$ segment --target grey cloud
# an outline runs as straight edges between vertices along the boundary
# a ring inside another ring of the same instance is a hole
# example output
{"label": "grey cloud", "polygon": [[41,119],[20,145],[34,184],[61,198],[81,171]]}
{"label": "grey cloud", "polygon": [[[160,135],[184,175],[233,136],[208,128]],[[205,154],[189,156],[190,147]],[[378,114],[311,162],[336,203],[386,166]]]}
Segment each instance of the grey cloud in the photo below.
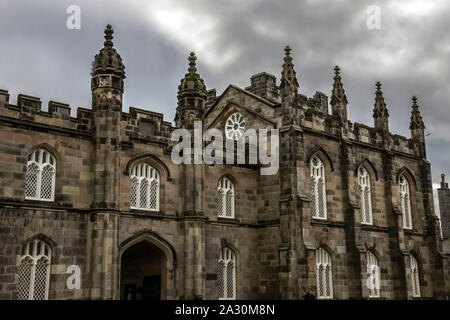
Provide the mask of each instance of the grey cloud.
{"label": "grey cloud", "polygon": [[[409,137],[409,120],[412,95],[418,96],[428,134],[428,155],[432,165],[434,183],[439,182],[440,172],[450,172],[450,137],[448,133],[450,90],[449,66],[450,56],[450,4],[445,1],[366,0],[362,1],[298,1],[206,1],[178,0],[173,9],[187,17],[194,27],[172,30],[155,19],[155,14],[167,1],[76,1],[82,11],[82,30],[69,30],[65,27],[66,9],[74,1],[0,1],[3,14],[0,23],[0,35],[2,49],[0,53],[0,88],[9,90],[13,97],[20,92],[39,96],[46,102],[51,99],[70,103],[73,107],[90,105],[90,62],[103,44],[103,28],[109,22],[116,29],[114,42],[124,61],[127,74],[124,110],[130,105],[164,113],[167,121],[174,119],[177,87],[187,68],[187,54],[200,43],[190,43],[185,39],[197,41],[209,40],[205,46],[197,51],[199,70],[209,88],[217,88],[219,94],[230,83],[246,87],[251,75],[263,71],[274,74],[279,78],[282,63],[283,47],[288,43],[293,49],[294,61],[300,84],[300,91],[310,96],[317,90],[330,94],[334,65],[338,64],[342,67],[343,82],[350,101],[349,116],[351,120],[372,125],[371,113],[374,100],[374,83],[378,80],[382,81],[384,94],[390,113],[390,127],[393,132]],[[376,32],[366,29],[366,10],[369,5],[379,5],[382,11],[382,28]],[[212,23],[211,29],[199,38],[191,37],[197,21],[200,31],[206,23]],[[398,7],[407,5],[417,9],[415,14],[405,14]],[[226,52],[236,53],[233,59],[227,59]]]}

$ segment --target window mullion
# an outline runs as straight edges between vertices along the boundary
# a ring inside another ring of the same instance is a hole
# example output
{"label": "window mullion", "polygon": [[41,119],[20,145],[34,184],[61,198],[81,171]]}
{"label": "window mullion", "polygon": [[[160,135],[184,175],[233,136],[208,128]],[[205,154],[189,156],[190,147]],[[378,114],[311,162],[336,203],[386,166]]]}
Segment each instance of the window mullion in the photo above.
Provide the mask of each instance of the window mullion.
{"label": "window mullion", "polygon": [[[46,279],[45,297],[46,300],[48,300],[49,292],[50,279],[51,265],[51,260],[49,257],[49,260],[47,262]],[[51,257],[51,252],[50,255]]]}
{"label": "window mullion", "polygon": [[224,299],[228,299],[228,285],[227,287],[228,280],[227,276],[228,262],[224,262],[223,275],[223,279],[224,295]]}
{"label": "window mullion", "polygon": [[29,290],[30,290],[29,294],[29,298],[30,300],[34,300],[34,294],[35,278],[36,266],[36,262],[37,262],[35,258],[33,258],[32,266],[31,268],[30,283]]}
{"label": "window mullion", "polygon": [[140,195],[141,179],[139,178],[137,178],[136,189],[136,208],[140,208],[141,207],[140,204]]}
{"label": "window mullion", "polygon": [[150,202],[151,200],[152,187],[153,179],[147,179],[147,188],[146,195],[147,193],[146,202],[146,209],[150,210],[151,208]]}
{"label": "window mullion", "polygon": [[37,176],[36,181],[36,197],[37,199],[41,199],[41,188],[42,168],[40,164],[38,164]]}

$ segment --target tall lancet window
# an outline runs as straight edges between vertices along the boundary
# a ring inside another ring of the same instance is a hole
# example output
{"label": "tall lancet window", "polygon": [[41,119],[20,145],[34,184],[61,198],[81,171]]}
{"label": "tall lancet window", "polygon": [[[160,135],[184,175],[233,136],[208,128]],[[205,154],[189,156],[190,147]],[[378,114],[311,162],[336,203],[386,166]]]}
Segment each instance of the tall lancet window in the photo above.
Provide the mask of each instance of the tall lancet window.
{"label": "tall lancet window", "polygon": [[142,163],[135,166],[132,170],[130,182],[130,205],[131,209],[137,209],[151,211],[159,211],[160,205],[159,197],[160,189],[160,177],[158,171],[148,164],[146,163]]}
{"label": "tall lancet window", "polygon": [[358,184],[360,199],[360,217],[361,223],[366,224],[373,224],[372,213],[371,196],[370,181],[370,177],[368,171],[364,167],[360,167],[358,171]]}
{"label": "tall lancet window", "polygon": [[233,182],[229,179],[225,177],[220,179],[217,190],[217,203],[218,217],[229,218],[235,218],[235,205],[234,186]]}
{"label": "tall lancet window", "polygon": [[317,289],[317,299],[329,299],[333,298],[333,290],[332,269],[331,258],[328,252],[322,248],[319,248],[316,252],[316,267]]}
{"label": "tall lancet window", "polygon": [[25,185],[25,199],[29,200],[50,201],[54,201],[55,187],[55,183],[56,161],[54,156],[44,149],[37,149],[28,155],[28,158]]}
{"label": "tall lancet window", "polygon": [[370,298],[375,298],[380,297],[380,288],[381,284],[380,273],[380,269],[378,265],[378,260],[374,253],[370,251],[368,251],[366,256],[367,260],[367,271],[368,277],[367,284]]}
{"label": "tall lancet window", "polygon": [[417,260],[411,255],[410,256],[410,260],[411,276],[412,284],[413,296],[416,297],[420,297],[421,295],[420,289],[419,272]]}
{"label": "tall lancet window", "polygon": [[49,245],[43,241],[38,239],[35,239],[28,242],[22,249],[22,253],[20,261],[20,265],[18,271],[19,275],[18,284],[18,291],[17,300],[47,300],[49,292],[50,271],[51,259],[51,249]]}
{"label": "tall lancet window", "polygon": [[405,175],[401,175],[399,178],[399,183],[400,197],[401,207],[403,218],[403,228],[406,229],[412,229],[412,219],[411,210],[410,189],[409,184],[407,180],[404,176]]}
{"label": "tall lancet window", "polygon": [[236,299],[236,259],[235,254],[229,247],[225,247],[221,249],[218,265],[218,283],[219,299],[224,300],[232,300]]}
{"label": "tall lancet window", "polygon": [[311,202],[312,216],[313,218],[322,219],[327,219],[326,193],[325,174],[325,169],[323,164],[321,160],[317,157],[313,157],[310,162],[311,170],[311,188],[312,204]]}

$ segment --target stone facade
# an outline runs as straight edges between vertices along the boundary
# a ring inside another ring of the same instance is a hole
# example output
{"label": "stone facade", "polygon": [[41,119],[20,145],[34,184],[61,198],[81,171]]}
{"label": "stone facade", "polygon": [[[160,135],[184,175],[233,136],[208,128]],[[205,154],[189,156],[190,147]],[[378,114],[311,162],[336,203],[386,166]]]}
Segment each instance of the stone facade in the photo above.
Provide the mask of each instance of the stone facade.
{"label": "stone facade", "polygon": [[[189,58],[189,68],[178,89],[178,104],[174,126],[159,113],[133,108],[127,113],[122,111],[125,72],[122,60],[112,45],[112,28],[105,30],[105,46],[95,58],[92,71],[92,109],[78,108],[76,117],[71,117],[69,105],[51,101],[47,111],[42,111],[40,98],[19,95],[17,105],[10,104],[8,91],[0,90],[0,283],[0,299],[17,299],[21,248],[31,239],[41,239],[52,247],[49,292],[49,299],[117,299],[121,298],[121,258],[127,250],[144,241],[161,251],[161,299],[217,299],[219,295],[217,281],[219,251],[226,246],[236,253],[236,295],[238,299],[302,299],[308,286],[317,292],[315,251],[322,247],[331,255],[334,299],[364,299],[369,297],[366,281],[366,254],[369,249],[377,256],[381,273],[381,299],[413,299],[410,254],[418,260],[421,297],[428,299],[445,299],[449,291],[449,264],[441,243],[438,218],[434,214],[430,164],[426,158],[423,125],[415,98],[411,120],[411,139],[389,132],[387,107],[382,95],[381,84],[377,85],[373,127],[349,121],[347,117],[347,98],[341,81],[340,70],[336,68],[330,103],[332,114],[328,114],[328,97],[319,91],[311,99],[297,92],[299,87],[288,47],[284,60],[281,83],[278,87],[274,75],[263,73],[251,77],[251,86],[245,89],[230,85],[218,98],[214,89],[208,90],[197,72],[194,53]],[[261,165],[184,164],[176,166],[171,159],[171,150],[177,142],[171,141],[171,134],[177,127],[192,130],[194,120],[202,120],[203,127],[224,130],[226,119],[236,111],[245,116],[247,128],[280,130],[280,167],[276,175],[266,176],[260,174]],[[42,202],[24,199],[28,155],[38,148],[44,148],[56,157],[55,201]],[[130,175],[134,165],[146,162],[160,174],[159,211],[130,210]],[[327,220],[312,219],[310,163],[313,156],[325,163]],[[235,219],[228,219],[217,216],[217,185],[223,175],[235,184]],[[357,171],[362,164],[371,177],[372,225],[361,224]],[[410,185],[412,230],[403,229],[399,189],[399,176],[405,177]],[[66,284],[70,264],[81,268],[81,288],[70,290]]]}
{"label": "stone facade", "polygon": [[445,180],[445,175],[441,173],[441,180],[440,187],[437,191],[438,195],[438,200],[440,212],[441,220],[441,228],[443,240],[444,251],[448,254],[450,254],[450,190],[448,184]]}

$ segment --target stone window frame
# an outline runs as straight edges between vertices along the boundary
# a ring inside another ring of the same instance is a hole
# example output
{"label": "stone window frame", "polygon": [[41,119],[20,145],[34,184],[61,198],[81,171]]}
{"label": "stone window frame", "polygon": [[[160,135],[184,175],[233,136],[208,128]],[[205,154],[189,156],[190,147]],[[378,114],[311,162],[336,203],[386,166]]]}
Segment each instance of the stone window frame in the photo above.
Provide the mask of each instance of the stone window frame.
{"label": "stone window frame", "polygon": [[[234,180],[229,175],[225,175],[218,179],[217,190],[217,218],[233,219],[237,218],[236,217],[236,204],[235,206],[236,198],[236,184]],[[230,194],[231,200],[231,211],[228,215],[227,208],[227,195]]]}
{"label": "stone window frame", "polygon": [[411,281],[412,289],[412,297],[415,298],[420,298],[421,296],[421,290],[420,285],[421,287],[420,280],[420,268],[419,263],[417,258],[414,254],[410,253],[409,261],[410,263]]}
{"label": "stone window frame", "polygon": [[[155,212],[160,212],[161,186],[161,177],[159,172],[156,168],[146,161],[142,161],[134,164],[130,171],[130,210],[141,210]],[[141,192],[141,188],[144,182],[148,187],[146,194],[146,203],[143,207],[140,200]],[[135,206],[132,205],[133,187],[133,181],[137,181],[136,194]],[[151,208],[151,198],[154,197],[156,202],[155,207]],[[152,187],[156,182],[156,190],[155,194],[152,194]]]}
{"label": "stone window frame", "polygon": [[[358,174],[357,178],[358,182],[358,191],[360,203],[360,220],[361,224],[369,225],[373,225],[373,217],[372,194],[372,181],[371,174],[363,164],[358,167]],[[368,217],[368,219],[363,219],[364,217]]]}
{"label": "stone window frame", "polygon": [[[219,300],[237,300],[237,255],[234,249],[227,245],[221,248],[218,259],[217,272],[218,277],[217,281],[218,297]],[[232,269],[231,273],[233,277],[232,284],[233,292],[231,296],[232,297],[228,296],[228,286],[229,276],[228,271],[230,267],[230,263]],[[223,296],[220,296],[220,288],[222,286]],[[222,273],[222,275],[219,274]],[[219,282],[222,281],[222,283]]]}
{"label": "stone window frame", "polygon": [[[402,229],[413,230],[412,211],[412,203],[411,188],[411,184],[409,180],[403,172],[399,176],[398,180],[399,194],[400,206],[402,214]],[[409,220],[409,225],[407,222],[406,218]]]}
{"label": "stone window frame", "polygon": [[[333,174],[334,170],[334,164],[332,159],[326,151],[320,145],[316,145],[307,154],[305,162],[306,166],[306,170],[311,170],[306,175],[309,191],[310,189],[310,193],[312,189],[311,168],[311,162],[314,157],[318,158],[323,163],[324,167],[325,182],[324,185],[325,195],[324,197],[326,205],[326,218],[324,219],[314,217],[313,215],[312,200],[310,205],[311,215],[312,220],[326,221],[335,218],[333,202],[332,195],[328,192],[330,187],[332,183],[337,183],[336,178]],[[312,199],[312,192],[311,197]]]}
{"label": "stone window frame", "polygon": [[167,204],[167,198],[166,189],[173,180],[171,177],[171,173],[168,168],[166,164],[153,153],[146,152],[134,155],[128,161],[123,172],[123,174],[129,177],[128,186],[131,187],[131,177],[132,169],[137,165],[143,163],[147,163],[156,170],[159,174],[160,179],[159,184],[159,212],[153,211],[143,211],[140,209],[131,209],[131,203],[129,203],[131,190],[128,188],[126,195],[128,202],[127,206],[130,210],[131,213],[140,211],[148,214],[151,213],[160,215],[164,215]]}
{"label": "stone window frame", "polygon": [[[48,300],[50,289],[50,282],[52,258],[52,247],[50,243],[38,235],[26,241],[21,248],[21,253],[20,262],[18,268],[18,291],[17,300],[36,300],[35,292],[36,278],[36,266],[40,261],[44,261],[44,267],[39,270],[41,273],[45,272],[45,285],[44,292],[41,292],[41,299],[37,300]],[[28,271],[30,273],[28,281],[23,279],[22,271],[24,267],[26,267],[27,263],[31,264]],[[25,296],[21,296],[21,291],[28,291],[28,298],[26,292],[22,293]],[[25,284],[26,288],[20,288]],[[43,278],[43,275],[39,276]]]}
{"label": "stone window frame", "polygon": [[[334,299],[333,278],[333,262],[331,253],[327,249],[320,245],[315,251],[315,263],[316,281],[316,285],[317,299]],[[330,295],[325,294],[321,294],[320,285],[321,267],[324,267],[325,271],[323,275],[326,281],[327,275],[328,271],[328,285],[330,289]]]}
{"label": "stone window frame", "polygon": [[[312,218],[314,219],[327,220],[327,207],[326,174],[325,165],[318,155],[313,155],[311,158],[309,163],[310,167],[311,189],[311,196],[312,200],[311,202]],[[322,199],[322,213],[321,215],[320,208],[320,195]],[[320,189],[320,185],[322,186]]]}
{"label": "stone window frame", "polygon": [[[28,154],[27,159],[25,179],[24,198],[26,200],[49,202],[55,202],[56,185],[57,167],[58,157],[45,146],[40,145],[32,148]],[[51,179],[50,194],[50,198],[42,198],[41,194],[42,180],[42,174],[43,170],[48,167],[50,167],[52,176]],[[37,168],[36,177],[36,183],[34,193],[35,191],[36,196],[27,196],[28,188],[28,176],[31,165]],[[44,161],[44,154],[48,155]],[[36,161],[36,156],[39,158]]]}

